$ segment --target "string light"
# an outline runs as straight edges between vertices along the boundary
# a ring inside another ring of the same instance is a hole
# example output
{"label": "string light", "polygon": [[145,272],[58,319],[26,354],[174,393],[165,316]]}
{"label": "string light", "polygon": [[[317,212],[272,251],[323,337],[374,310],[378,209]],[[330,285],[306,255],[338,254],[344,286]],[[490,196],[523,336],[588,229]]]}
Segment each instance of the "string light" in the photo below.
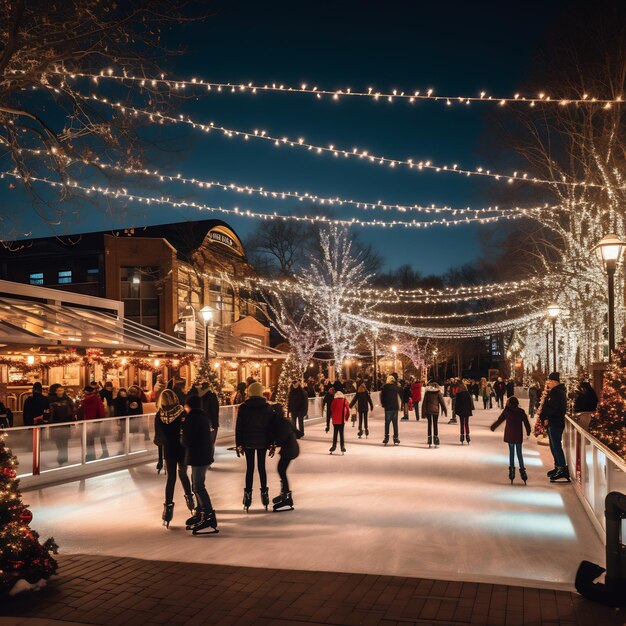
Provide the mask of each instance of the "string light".
{"label": "string light", "polygon": [[[496,222],[502,219],[511,220],[527,217],[530,213],[526,210],[518,213],[503,214],[489,217],[467,217],[460,219],[444,219],[424,221],[410,220],[395,220],[388,221],[377,219],[367,220],[354,218],[346,219],[336,219],[321,215],[287,215],[276,213],[264,213],[247,209],[214,207],[201,203],[183,200],[173,200],[167,196],[155,197],[149,197],[131,193],[124,189],[114,189],[96,186],[85,187],[70,179],[62,183],[28,174],[28,181],[43,183],[56,188],[69,188],[83,192],[87,195],[97,194],[118,199],[123,198],[131,201],[149,205],[154,204],[171,206],[175,208],[190,208],[228,215],[274,221],[276,220],[330,224],[349,227],[353,226],[393,228],[401,227],[410,228],[425,228],[437,225],[446,226],[454,226],[463,224],[478,223],[483,224]],[[6,171],[0,173],[0,179],[7,175],[23,181],[24,177],[17,171]]]}
{"label": "string light", "polygon": [[[211,122],[207,124],[195,121],[191,117],[180,114],[178,118],[155,111],[151,111],[135,107],[92,94],[88,96],[77,94],[81,97],[95,101],[108,106],[127,116],[144,116],[154,123],[184,124],[205,132],[218,131],[230,138],[237,137],[246,141],[252,139],[272,142],[277,147],[284,146],[312,151],[318,154],[331,154],[336,157],[363,159],[372,163],[393,168],[400,166],[419,171],[427,170],[439,173],[444,172],[467,176],[479,176],[509,183],[520,182],[576,187],[607,189],[605,185],[583,181],[568,181],[564,176],[559,180],[550,180],[536,177],[524,172],[515,171],[510,174],[499,173],[480,167],[474,170],[464,169],[455,164],[451,165],[438,165],[429,160],[399,159],[375,155],[366,150],[355,147],[350,150],[339,148],[333,144],[323,146],[307,143],[302,137],[295,140],[285,136],[281,137],[268,134],[265,130],[244,131],[223,126]],[[620,189],[626,188],[624,184]]]}
{"label": "string light", "polygon": [[477,96],[453,96],[436,94],[434,89],[403,91],[395,89],[390,92],[378,91],[371,87],[366,91],[356,91],[348,87],[341,89],[331,90],[302,84],[298,87],[275,83],[261,85],[251,82],[246,83],[216,82],[195,78],[178,80],[166,78],[163,74],[157,78],[151,78],[129,74],[127,70],[122,70],[122,74],[116,73],[111,67],[98,73],[72,72],[62,69],[56,70],[55,73],[71,79],[86,78],[97,84],[101,79],[122,82],[134,82],[145,88],[165,87],[174,91],[181,91],[188,88],[220,93],[247,94],[255,94],[261,92],[272,92],[286,94],[310,94],[321,100],[324,96],[336,101],[344,97],[358,97],[389,102],[402,101],[413,103],[426,100],[445,103],[448,107],[454,104],[468,105],[474,102],[492,103],[501,106],[523,103],[533,107],[537,105],[556,105],[561,106],[574,105],[597,106],[607,109],[623,103],[622,95],[612,98],[598,98],[585,94],[579,97],[565,98],[554,98],[542,91],[535,96],[524,96],[518,93],[507,97],[498,97],[490,95],[484,90]]}
{"label": "string light", "polygon": [[421,315],[394,313],[390,313],[379,311],[372,312],[372,315],[378,318],[385,318],[427,320],[463,319],[464,318],[484,316],[502,312],[507,312],[522,307],[530,306],[534,303],[528,302],[521,302],[516,304],[503,306],[479,311],[473,311],[462,313],[456,313],[437,315]]}

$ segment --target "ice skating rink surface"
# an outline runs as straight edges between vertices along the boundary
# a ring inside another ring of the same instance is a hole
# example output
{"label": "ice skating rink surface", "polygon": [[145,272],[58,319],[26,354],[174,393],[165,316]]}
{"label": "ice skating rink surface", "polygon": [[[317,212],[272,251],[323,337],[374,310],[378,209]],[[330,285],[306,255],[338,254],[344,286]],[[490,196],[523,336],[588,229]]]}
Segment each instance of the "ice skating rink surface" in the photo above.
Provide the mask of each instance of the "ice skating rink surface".
{"label": "ice skating rink surface", "polygon": [[[383,422],[379,408],[370,420],[370,439],[357,439],[357,429],[346,424],[346,455],[328,453],[332,436],[325,434],[323,423],[306,424],[306,437],[301,440],[301,454],[289,470],[296,510],[282,513],[265,512],[261,505],[257,475],[249,514],[241,509],[245,462],[223,446],[218,449],[216,462],[206,479],[217,514],[221,534],[193,537],[183,529],[187,513],[181,489],[177,483],[175,517],[168,531],[161,524],[165,477],[157,474],[152,464],[24,493],[34,513],[33,527],[44,537],[53,535],[64,552],[244,566],[359,573],[512,584],[570,590],[580,560],[604,563],[603,546],[570,484],[550,484],[545,475],[552,465],[549,448],[537,445],[532,435],[525,443],[525,458],[529,479],[527,487],[518,478],[513,486],[508,481],[508,449],[503,440],[503,425],[494,434],[487,428],[500,413],[496,410],[477,410],[470,420],[472,444],[460,446],[458,426],[440,420],[440,448],[427,449],[425,421],[399,421],[401,446],[382,446]],[[270,498],[279,492],[276,457],[268,462]]]}

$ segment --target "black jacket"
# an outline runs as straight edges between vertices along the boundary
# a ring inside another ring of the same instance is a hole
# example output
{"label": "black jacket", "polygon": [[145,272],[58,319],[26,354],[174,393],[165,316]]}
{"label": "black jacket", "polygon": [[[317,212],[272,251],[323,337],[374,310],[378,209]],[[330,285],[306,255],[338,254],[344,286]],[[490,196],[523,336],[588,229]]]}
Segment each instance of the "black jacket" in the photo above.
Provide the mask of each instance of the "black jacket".
{"label": "black jacket", "polygon": [[380,394],[380,402],[385,411],[397,411],[400,407],[400,396],[401,390],[395,383],[386,383],[382,388]]}
{"label": "black jacket", "polygon": [[13,427],[14,423],[13,414],[11,410],[4,405],[4,403],[0,402],[0,428],[9,428]]}
{"label": "black jacket", "polygon": [[281,458],[290,459],[295,459],[299,454],[299,446],[296,431],[291,420],[285,419],[280,405],[274,405],[273,417],[271,426],[272,438],[275,445],[280,448],[280,453]]}
{"label": "black jacket", "polygon": [[598,398],[594,388],[590,387],[583,387],[579,394],[576,397],[574,407],[574,413],[587,412],[592,412],[596,410],[598,402]]}
{"label": "black jacket", "polygon": [[454,413],[460,417],[468,417],[472,415],[474,406],[471,396],[468,391],[459,391],[455,396]]}
{"label": "black jacket", "polygon": [[50,411],[50,423],[58,423],[71,422],[75,421],[74,402],[66,395],[59,399],[56,395],[52,396],[48,396]]}
{"label": "black jacket", "polygon": [[134,416],[135,415],[143,415],[143,404],[139,396],[129,394],[127,398],[128,402],[128,415]]}
{"label": "black jacket", "polygon": [[211,435],[211,424],[209,416],[206,412],[201,409],[192,409],[186,416],[183,422],[182,431],[183,435],[182,440],[186,450],[186,464],[192,466],[203,466],[212,464],[214,460],[214,452],[213,441]]}
{"label": "black jacket", "polygon": [[113,402],[113,409],[115,417],[120,417],[129,415],[129,404],[128,397],[117,396]]}
{"label": "black jacket", "polygon": [[264,449],[269,447],[272,442],[271,426],[274,415],[274,408],[262,397],[251,397],[241,404],[238,409],[235,433],[237,447],[256,449]]}
{"label": "black jacket", "polygon": [[565,424],[565,417],[567,409],[567,402],[565,385],[560,383],[549,391],[545,399],[541,412],[541,419],[549,421],[549,427],[563,428]]}
{"label": "black jacket", "polygon": [[358,412],[362,413],[366,412],[370,409],[374,410],[373,409],[373,403],[370,394],[366,391],[364,392],[357,392],[354,397],[350,403],[350,408],[354,407],[356,403]]}
{"label": "black jacket", "polygon": [[288,396],[287,408],[288,412],[291,416],[303,416],[308,414],[308,396],[305,390],[300,386],[296,388],[290,385]]}
{"label": "black jacket", "polygon": [[40,393],[34,393],[25,400],[23,411],[23,418],[24,426],[33,426],[35,418],[42,416],[48,422],[49,418],[50,403],[47,397]]}
{"label": "black jacket", "polygon": [[421,407],[422,417],[426,417],[428,415],[433,415],[438,416],[440,407],[443,411],[444,415],[447,415],[447,409],[445,404],[443,395],[439,387],[429,387],[431,386],[425,388]]}
{"label": "black jacket", "polygon": [[112,390],[102,389],[99,393],[101,399],[104,404],[109,407],[113,405],[114,400],[113,396],[113,392]]}
{"label": "black jacket", "polygon": [[411,397],[411,389],[410,385],[405,385],[402,389],[402,397],[403,403],[408,403],[408,402]]}
{"label": "black jacket", "polygon": [[166,423],[161,420],[160,411],[157,411],[155,418],[155,432],[154,443],[158,446],[162,446],[164,458],[179,461],[183,461],[185,457],[185,449],[181,443],[182,415],[178,417],[170,423]]}
{"label": "black jacket", "polygon": [[512,397],[515,393],[515,385],[513,381],[509,381],[506,385],[506,393],[507,397]]}

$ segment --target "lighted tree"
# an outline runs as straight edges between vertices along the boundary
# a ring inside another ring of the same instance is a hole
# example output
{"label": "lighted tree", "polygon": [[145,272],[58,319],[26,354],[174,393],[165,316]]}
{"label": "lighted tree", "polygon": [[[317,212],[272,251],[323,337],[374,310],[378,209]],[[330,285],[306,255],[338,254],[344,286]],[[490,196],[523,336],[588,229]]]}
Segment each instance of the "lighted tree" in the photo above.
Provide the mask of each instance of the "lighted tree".
{"label": "lighted tree", "polygon": [[282,404],[286,404],[290,385],[293,380],[302,380],[302,372],[297,362],[296,354],[292,351],[288,355],[283,364],[279,377],[276,396],[276,401]]}
{"label": "lighted tree", "polygon": [[208,383],[210,390],[216,393],[221,390],[220,380],[215,368],[212,367],[210,360],[203,357],[198,361],[197,373],[193,385],[196,386],[200,386],[205,383]]}
{"label": "lighted tree", "polygon": [[605,373],[601,400],[590,424],[590,432],[598,439],[626,460],[626,347],[620,346],[613,354],[613,360]]}
{"label": "lighted tree", "polygon": [[17,459],[5,445],[4,434],[0,431],[0,593],[40,584],[56,572],[57,564],[51,553],[57,554],[57,546],[52,538],[41,544],[37,533],[28,526],[33,516],[22,501],[17,476]]}

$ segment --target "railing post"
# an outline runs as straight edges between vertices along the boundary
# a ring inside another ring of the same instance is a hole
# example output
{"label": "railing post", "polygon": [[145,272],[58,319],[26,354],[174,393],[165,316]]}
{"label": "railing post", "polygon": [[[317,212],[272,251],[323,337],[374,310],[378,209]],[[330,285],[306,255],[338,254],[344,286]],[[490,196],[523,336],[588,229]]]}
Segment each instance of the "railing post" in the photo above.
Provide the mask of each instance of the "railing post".
{"label": "railing post", "polygon": [[124,438],[124,452],[125,456],[128,456],[130,452],[130,416],[126,416],[124,419],[124,427],[125,431]]}
{"label": "railing post", "polygon": [[82,420],[80,423],[81,429],[81,464],[86,464],[87,445],[86,420]]}
{"label": "railing post", "polygon": [[37,476],[40,475],[40,466],[41,440],[40,427],[34,427],[32,434],[32,449],[33,447],[32,472],[33,476]]}

